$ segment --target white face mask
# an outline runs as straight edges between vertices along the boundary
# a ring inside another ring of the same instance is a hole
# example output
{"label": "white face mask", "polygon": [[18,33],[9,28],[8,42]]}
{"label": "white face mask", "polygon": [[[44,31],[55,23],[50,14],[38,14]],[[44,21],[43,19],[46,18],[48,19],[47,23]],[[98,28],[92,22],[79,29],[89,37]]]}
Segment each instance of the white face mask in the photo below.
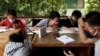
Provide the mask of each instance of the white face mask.
{"label": "white face mask", "polygon": [[92,35],[95,36],[96,36],[99,30],[95,30],[97,31]]}
{"label": "white face mask", "polygon": [[99,30],[97,27],[95,27],[93,28],[89,31],[93,36],[96,36],[98,34]]}
{"label": "white face mask", "polygon": [[8,19],[12,24],[13,20],[11,19]]}

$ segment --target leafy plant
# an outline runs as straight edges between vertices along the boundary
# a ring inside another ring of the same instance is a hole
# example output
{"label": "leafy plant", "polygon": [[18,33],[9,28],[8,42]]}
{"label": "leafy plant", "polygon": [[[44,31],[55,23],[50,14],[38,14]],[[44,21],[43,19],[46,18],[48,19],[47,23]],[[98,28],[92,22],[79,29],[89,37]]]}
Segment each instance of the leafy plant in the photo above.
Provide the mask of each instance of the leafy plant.
{"label": "leafy plant", "polygon": [[100,0],[86,0],[86,5],[85,10],[87,14],[89,11],[96,11],[100,12]]}
{"label": "leafy plant", "polygon": [[0,0],[0,8],[1,6],[0,11],[1,12],[0,15],[3,15],[6,9],[9,8],[13,8],[11,7],[15,8],[18,13],[18,16],[37,16],[41,15],[44,16],[48,15],[50,11],[54,10],[58,11],[63,12],[64,9],[65,11],[66,7],[64,7],[64,0]]}

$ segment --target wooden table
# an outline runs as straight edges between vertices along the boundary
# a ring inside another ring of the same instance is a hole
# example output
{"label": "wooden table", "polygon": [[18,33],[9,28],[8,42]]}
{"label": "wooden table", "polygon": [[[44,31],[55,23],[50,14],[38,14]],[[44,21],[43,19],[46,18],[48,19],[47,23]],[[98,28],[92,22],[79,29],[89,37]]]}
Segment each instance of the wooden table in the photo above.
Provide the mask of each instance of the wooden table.
{"label": "wooden table", "polygon": [[16,33],[20,31],[20,29],[15,29],[17,30],[12,30],[5,32],[0,33],[0,56],[3,56],[4,49],[5,45],[8,41],[9,40],[9,36],[13,33]]}
{"label": "wooden table", "polygon": [[56,33],[49,33],[47,34],[41,38],[37,38],[39,37],[37,36],[34,37],[33,45],[32,43],[33,47],[60,47],[67,48],[71,50],[75,53],[76,56],[90,56],[90,52],[92,47],[94,47],[94,44],[90,43],[92,44],[85,44],[81,43],[80,39],[78,34],[74,33],[70,34],[65,34],[73,38],[74,40],[75,38],[75,42],[70,43],[66,44],[64,44],[55,38],[57,37]]}

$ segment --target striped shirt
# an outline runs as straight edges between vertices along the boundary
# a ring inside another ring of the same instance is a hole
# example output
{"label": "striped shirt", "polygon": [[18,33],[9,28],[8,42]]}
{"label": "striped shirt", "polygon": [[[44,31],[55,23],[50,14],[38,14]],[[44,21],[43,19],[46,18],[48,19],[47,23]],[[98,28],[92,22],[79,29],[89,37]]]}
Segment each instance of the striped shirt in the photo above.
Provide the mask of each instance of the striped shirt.
{"label": "striped shirt", "polygon": [[28,53],[29,48],[22,43],[16,42],[8,42],[5,47],[4,52],[4,56],[28,56],[28,55],[29,51]]}

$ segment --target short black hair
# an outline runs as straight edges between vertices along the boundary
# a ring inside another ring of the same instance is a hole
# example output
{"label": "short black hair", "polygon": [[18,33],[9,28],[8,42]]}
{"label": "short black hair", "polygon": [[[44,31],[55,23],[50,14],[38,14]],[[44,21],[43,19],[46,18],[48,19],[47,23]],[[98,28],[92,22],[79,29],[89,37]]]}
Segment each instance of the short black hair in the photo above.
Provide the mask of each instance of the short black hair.
{"label": "short black hair", "polygon": [[83,21],[88,23],[93,26],[100,26],[100,13],[96,11],[90,11],[85,17],[83,20]]}
{"label": "short black hair", "polygon": [[54,19],[55,17],[59,17],[60,19],[60,14],[56,11],[51,11],[49,17],[50,19]]}
{"label": "short black hair", "polygon": [[79,10],[75,10],[72,12],[72,16],[75,16],[75,19],[78,20],[82,15],[80,11]]}
{"label": "short black hair", "polygon": [[19,34],[18,33],[14,33],[9,36],[9,41],[14,42],[24,42],[24,38]]}
{"label": "short black hair", "polygon": [[14,16],[15,18],[17,15],[16,10],[13,8],[8,8],[6,12],[6,13]]}

